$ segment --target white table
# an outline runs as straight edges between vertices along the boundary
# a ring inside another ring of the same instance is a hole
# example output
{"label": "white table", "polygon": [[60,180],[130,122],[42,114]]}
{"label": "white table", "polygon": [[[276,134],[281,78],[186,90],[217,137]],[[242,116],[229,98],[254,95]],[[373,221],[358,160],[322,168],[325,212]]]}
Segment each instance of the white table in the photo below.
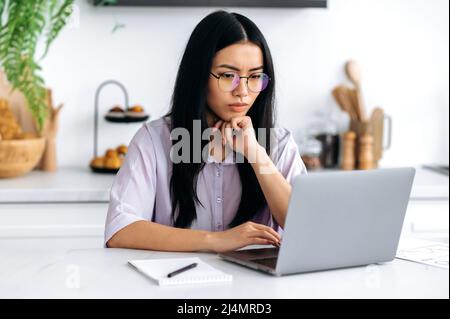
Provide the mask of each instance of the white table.
{"label": "white table", "polygon": [[[449,298],[449,274],[448,270],[397,259],[385,264],[293,275],[282,277],[275,277],[221,260],[217,255],[208,253],[172,253],[122,249],[87,248],[71,249],[63,246],[71,246],[71,242],[60,242],[60,248],[49,248],[48,239],[0,240],[0,298],[181,298],[215,298],[388,298]],[[221,270],[233,275],[233,282],[228,284],[219,284],[167,287],[160,287],[126,264],[128,259],[197,256]]]}
{"label": "white table", "polygon": [[[400,260],[378,266],[372,266],[312,273],[276,278],[223,261],[213,254],[183,254],[102,248],[104,220],[108,202],[109,190],[114,176],[92,174],[87,168],[64,168],[55,173],[32,172],[25,176],[14,179],[0,180],[0,276],[0,298],[49,298],[53,297],[70,298],[225,298],[449,298],[449,274],[447,270]],[[233,284],[214,286],[172,287],[160,288],[127,265],[127,259],[179,256],[198,256],[220,269],[234,276]],[[414,183],[406,226],[414,224],[414,230],[428,232],[436,228],[436,224],[447,225],[440,232],[421,237],[448,238],[448,178],[419,168]],[[415,221],[423,216],[424,222]]]}

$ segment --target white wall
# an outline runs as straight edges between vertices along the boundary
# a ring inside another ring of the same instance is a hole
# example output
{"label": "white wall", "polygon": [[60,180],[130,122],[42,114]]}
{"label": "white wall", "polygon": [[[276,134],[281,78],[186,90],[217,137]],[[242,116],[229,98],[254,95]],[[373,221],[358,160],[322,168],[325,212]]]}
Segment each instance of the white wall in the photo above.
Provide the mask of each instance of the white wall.
{"label": "white wall", "polygon": [[[382,165],[415,165],[431,162],[449,163],[449,4],[447,0],[330,0],[328,9],[268,9],[228,8],[248,16],[260,27],[267,39],[274,58],[277,78],[278,124],[291,130],[298,136],[314,120],[318,113],[327,113],[339,122],[340,130],[344,130],[348,119],[333,102],[330,92],[334,86],[345,80],[343,65],[348,58],[358,59],[363,69],[363,91],[369,111],[375,106],[382,106],[393,118],[394,126],[392,148],[383,156]],[[98,84],[107,79],[118,79],[128,88],[131,103],[141,103],[151,114],[153,120],[167,112],[179,61],[190,34],[197,23],[216,8],[167,8],[143,7],[95,8],[84,0],[79,0],[71,26],[64,30],[54,44],[43,63],[43,74],[49,86],[53,88],[55,102],[65,102],[65,107],[61,114],[58,141],[58,157],[60,165],[88,165],[93,149],[94,94]],[[100,150],[128,142],[141,124],[116,125],[100,120]],[[121,92],[115,87],[110,86],[103,91],[100,108],[101,114],[116,103],[123,103]],[[112,33],[115,23],[121,23],[126,26]]]}

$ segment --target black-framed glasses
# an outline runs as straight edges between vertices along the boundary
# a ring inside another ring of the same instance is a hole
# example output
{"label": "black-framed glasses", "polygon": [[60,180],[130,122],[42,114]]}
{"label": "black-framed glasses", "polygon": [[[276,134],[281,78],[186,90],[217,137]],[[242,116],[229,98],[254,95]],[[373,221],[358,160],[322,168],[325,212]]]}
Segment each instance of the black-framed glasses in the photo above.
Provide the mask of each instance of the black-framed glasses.
{"label": "black-framed glasses", "polygon": [[267,74],[260,72],[252,74],[246,77],[245,76],[241,76],[236,72],[229,71],[221,74],[217,75],[211,72],[209,73],[213,76],[218,80],[218,88],[225,92],[230,92],[236,89],[239,85],[242,78],[246,79],[246,84],[248,89],[254,93],[258,93],[266,89],[271,79]]}

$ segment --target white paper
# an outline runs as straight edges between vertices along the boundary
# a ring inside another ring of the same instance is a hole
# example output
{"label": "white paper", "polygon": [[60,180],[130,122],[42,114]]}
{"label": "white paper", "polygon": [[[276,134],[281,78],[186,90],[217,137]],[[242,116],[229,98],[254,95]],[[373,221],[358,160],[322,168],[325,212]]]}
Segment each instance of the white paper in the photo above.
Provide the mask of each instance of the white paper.
{"label": "white paper", "polygon": [[[134,260],[127,261],[133,266],[142,273],[155,281],[161,286],[166,285],[196,284],[203,283],[224,283],[232,281],[232,276],[221,271],[204,262],[199,257],[195,257],[191,258],[176,258],[156,259]],[[171,278],[166,277],[169,273],[192,263],[197,263],[198,265],[194,268],[190,269]]]}
{"label": "white paper", "polygon": [[449,245],[442,243],[430,241],[416,240],[412,240],[403,243],[400,246],[396,256],[398,258],[429,265],[442,268],[449,269]]}

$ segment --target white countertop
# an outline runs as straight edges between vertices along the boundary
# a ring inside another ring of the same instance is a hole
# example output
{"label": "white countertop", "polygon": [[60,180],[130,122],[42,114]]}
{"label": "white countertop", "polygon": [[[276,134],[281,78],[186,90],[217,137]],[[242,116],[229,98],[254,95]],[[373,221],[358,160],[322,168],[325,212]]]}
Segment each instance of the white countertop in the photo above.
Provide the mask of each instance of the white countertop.
{"label": "white countertop", "polygon": [[26,175],[8,179],[0,179],[0,203],[5,202],[109,202],[109,192],[113,182],[115,175],[94,173],[87,167],[63,167],[52,173],[34,170]]}
{"label": "white countertop", "polygon": [[[224,261],[215,254],[205,253],[173,253],[126,249],[82,248],[74,249],[64,248],[64,238],[58,239],[59,248],[49,248],[49,239],[28,238],[14,241],[0,240],[0,298],[178,298],[182,299],[201,298],[207,299],[246,298],[449,298],[449,270],[398,259],[383,264],[276,277]],[[127,264],[128,259],[139,259],[169,257],[191,257],[196,256],[215,267],[233,276],[233,282],[225,284],[160,287],[139,273]]]}
{"label": "white countertop", "polygon": [[[109,191],[114,179],[114,175],[108,175],[93,173],[88,167],[64,167],[53,173],[49,173],[35,170],[24,176],[8,179],[0,179],[0,203],[10,202],[18,202],[22,203],[31,202],[108,202],[109,198]],[[411,199],[449,199],[449,177],[421,168],[417,168],[416,175],[411,195]]]}
{"label": "white countertop", "polygon": [[420,168],[416,168],[416,173],[412,190],[411,195],[411,199],[449,199],[449,177],[445,175],[437,173],[428,169]]}

